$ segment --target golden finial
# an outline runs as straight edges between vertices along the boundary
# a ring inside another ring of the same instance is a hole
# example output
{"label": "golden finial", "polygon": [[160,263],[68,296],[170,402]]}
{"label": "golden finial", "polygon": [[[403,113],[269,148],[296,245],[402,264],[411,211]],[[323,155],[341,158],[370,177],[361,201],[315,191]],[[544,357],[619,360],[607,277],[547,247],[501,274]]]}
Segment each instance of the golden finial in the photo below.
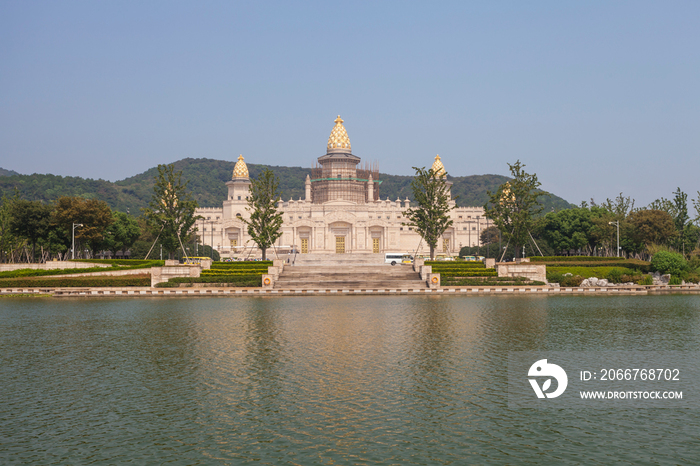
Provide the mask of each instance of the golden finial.
{"label": "golden finial", "polygon": [[344,120],[339,115],[334,121],[335,125],[331,132],[328,142],[327,148],[328,150],[335,149],[346,149],[349,151],[351,147],[348,135],[346,130],[343,125]]}
{"label": "golden finial", "polygon": [[234,167],[232,179],[241,178],[248,178],[249,174],[247,166],[242,155],[240,155]]}
{"label": "golden finial", "polygon": [[446,176],[446,171],[442,162],[439,155],[436,155],[432,168],[434,175],[443,178],[447,177]]}

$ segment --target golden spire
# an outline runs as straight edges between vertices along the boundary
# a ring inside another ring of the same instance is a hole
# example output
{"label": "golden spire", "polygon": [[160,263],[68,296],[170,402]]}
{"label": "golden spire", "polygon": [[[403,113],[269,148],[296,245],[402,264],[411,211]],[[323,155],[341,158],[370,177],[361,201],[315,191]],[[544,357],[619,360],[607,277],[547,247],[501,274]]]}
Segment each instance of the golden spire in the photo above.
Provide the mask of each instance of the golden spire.
{"label": "golden spire", "polygon": [[327,148],[328,150],[335,149],[346,149],[349,151],[351,150],[351,146],[347,132],[343,124],[344,120],[338,115],[337,119],[334,121],[335,125],[331,132],[328,142]]}
{"label": "golden spire", "polygon": [[233,172],[232,179],[243,178],[249,178],[249,174],[247,166],[242,155],[239,155],[238,161],[236,163]]}
{"label": "golden spire", "polygon": [[432,166],[432,169],[436,177],[446,178],[446,172],[443,163],[442,163],[439,155],[436,155],[435,160]]}

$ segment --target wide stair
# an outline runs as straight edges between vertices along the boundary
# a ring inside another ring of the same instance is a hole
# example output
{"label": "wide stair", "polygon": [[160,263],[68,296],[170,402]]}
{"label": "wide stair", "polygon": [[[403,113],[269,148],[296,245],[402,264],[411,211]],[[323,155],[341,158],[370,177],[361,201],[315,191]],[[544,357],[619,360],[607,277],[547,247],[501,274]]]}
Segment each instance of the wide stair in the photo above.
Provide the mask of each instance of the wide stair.
{"label": "wide stair", "polygon": [[274,286],[275,289],[333,289],[337,290],[348,289],[366,290],[391,289],[403,290],[427,288],[427,284],[420,279],[419,273],[414,272],[411,265],[396,265],[384,264],[384,254],[341,254],[333,255],[311,254],[298,255],[294,264],[286,264]]}

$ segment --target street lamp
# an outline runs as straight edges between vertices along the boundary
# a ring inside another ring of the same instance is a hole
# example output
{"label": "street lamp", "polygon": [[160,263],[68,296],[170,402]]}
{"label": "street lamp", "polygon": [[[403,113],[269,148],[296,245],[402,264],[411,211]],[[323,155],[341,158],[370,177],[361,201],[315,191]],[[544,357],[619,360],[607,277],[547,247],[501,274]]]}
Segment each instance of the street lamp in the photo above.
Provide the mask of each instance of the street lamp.
{"label": "street lamp", "polygon": [[77,223],[73,223],[72,230],[72,246],[71,251],[72,255],[71,259],[73,260],[75,257],[74,258],[75,248],[75,228],[84,226],[83,224]]}
{"label": "street lamp", "polygon": [[619,221],[613,221],[615,222],[610,221],[612,222],[607,222],[611,225],[616,225],[617,229],[617,257],[620,257],[620,248],[619,241],[620,237],[619,228]]}

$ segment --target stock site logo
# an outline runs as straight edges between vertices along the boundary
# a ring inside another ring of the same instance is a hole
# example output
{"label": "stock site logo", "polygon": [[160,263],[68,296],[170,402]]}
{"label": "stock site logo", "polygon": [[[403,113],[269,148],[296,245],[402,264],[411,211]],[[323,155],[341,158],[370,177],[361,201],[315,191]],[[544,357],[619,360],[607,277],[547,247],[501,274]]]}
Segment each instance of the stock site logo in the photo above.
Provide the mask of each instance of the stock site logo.
{"label": "stock site logo", "polygon": [[[568,382],[568,378],[566,373],[559,365],[547,363],[547,359],[543,359],[534,363],[530,368],[528,372],[528,377],[537,377],[528,379],[538,398],[555,398],[561,395],[566,389]],[[555,390],[551,392],[547,392],[551,387],[552,377],[558,382]],[[537,378],[546,378],[540,387]]]}

